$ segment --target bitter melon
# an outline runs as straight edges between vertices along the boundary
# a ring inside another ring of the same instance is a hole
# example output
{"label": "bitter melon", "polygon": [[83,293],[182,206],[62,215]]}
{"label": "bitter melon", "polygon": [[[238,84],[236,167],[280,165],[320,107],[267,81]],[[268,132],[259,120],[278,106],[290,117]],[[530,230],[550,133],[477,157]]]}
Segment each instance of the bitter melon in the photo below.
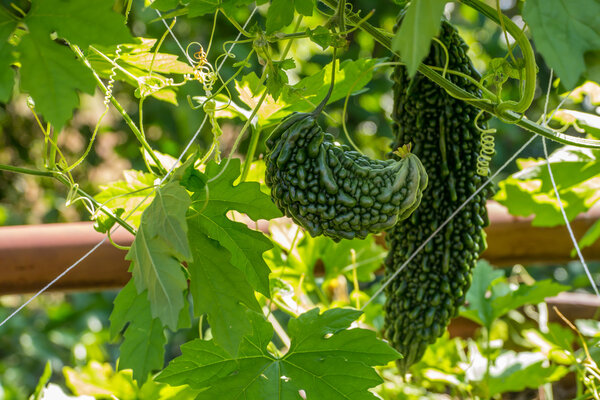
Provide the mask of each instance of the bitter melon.
{"label": "bitter melon", "polygon": [[420,161],[415,155],[405,150],[398,160],[373,160],[345,146],[334,143],[333,136],[323,131],[316,121],[314,113],[295,113],[288,117],[275,129],[266,142],[266,183],[271,189],[271,197],[280,210],[309,232],[313,237],[322,234],[337,240],[343,239],[364,238],[370,233],[380,232],[395,225],[397,221],[407,218],[418,205],[427,183],[427,176]]}
{"label": "bitter melon", "polygon": [[[429,177],[429,184],[423,195],[420,207],[404,222],[395,226],[386,236],[389,248],[386,264],[386,276],[390,277],[411,255],[482,183],[482,177],[477,174],[477,159],[480,149],[480,135],[474,124],[478,112],[476,108],[450,96],[440,87],[419,73],[411,81],[404,66],[398,66],[393,73],[395,146],[412,143],[414,153],[422,160]],[[485,204],[488,193],[484,189],[474,197],[412,260],[386,288],[385,321],[385,336],[404,357],[397,364],[403,373],[424,354],[426,347],[442,335],[451,318],[456,316],[471,282],[471,271],[486,245],[483,229],[488,223]],[[452,25],[444,21],[438,38],[448,50],[448,69],[466,74],[478,80],[479,76],[466,54],[468,48]],[[434,41],[424,64],[444,67],[446,59],[444,49]],[[455,84],[475,95],[480,96],[477,87],[463,77],[448,73],[447,77]],[[479,122],[482,126],[487,118],[479,118]]]}

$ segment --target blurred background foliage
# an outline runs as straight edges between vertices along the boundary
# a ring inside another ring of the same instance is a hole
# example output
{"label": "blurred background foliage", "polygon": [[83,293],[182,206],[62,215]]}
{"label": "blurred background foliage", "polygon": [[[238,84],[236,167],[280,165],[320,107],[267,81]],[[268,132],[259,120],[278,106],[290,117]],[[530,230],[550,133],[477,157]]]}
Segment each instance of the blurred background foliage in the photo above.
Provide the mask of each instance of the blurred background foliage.
{"label": "blurred background foliage", "polygon": [[[107,362],[114,366],[118,355],[116,345],[108,340],[108,318],[116,291],[108,291],[101,293],[49,294],[42,296],[0,329],[0,400],[26,399],[34,390],[48,359],[54,372],[51,382],[67,384],[61,371],[64,366],[102,369],[101,363]],[[65,207],[67,188],[52,180],[24,175],[0,172],[0,225],[35,224],[86,220],[90,217],[80,204]],[[88,192],[97,193],[100,186],[121,178],[123,171],[131,168],[145,170],[145,164],[140,155],[139,144],[119,114],[111,107],[100,128],[99,134],[90,154],[73,172],[75,180]],[[365,90],[349,99],[346,123],[356,143],[370,156],[385,157],[391,141],[390,114],[392,107],[390,68],[379,68]],[[176,106],[149,97],[144,104],[144,124],[149,142],[159,151],[176,157],[200,124],[204,113],[189,107],[187,96],[203,94],[200,83],[195,82],[178,89]],[[16,87],[10,104],[0,104],[0,163],[42,169],[42,150],[43,136],[27,104],[27,99]],[[476,67],[484,74],[490,59],[506,55],[507,47],[500,28],[468,7],[449,2],[445,11],[470,46],[470,54]],[[59,136],[59,144],[68,159],[75,160],[85,149],[99,116],[104,110],[103,97],[98,91],[95,96],[81,95],[81,107]],[[290,83],[319,72],[330,59],[329,51],[325,52],[307,39],[301,39],[292,48],[290,56],[296,60],[296,67],[288,71]],[[580,263],[573,262],[569,264],[526,269],[537,280],[548,278],[584,291],[590,288]],[[493,171],[530,137],[529,133],[493,118],[491,125],[499,130],[496,136],[496,153],[491,166]],[[134,35],[159,39],[165,30],[164,25],[142,1],[134,1],[128,24]],[[208,43],[213,22],[212,15],[191,20],[180,18],[173,30],[184,45],[191,42]],[[374,58],[389,57],[389,53],[364,32],[356,31],[349,36],[350,47],[342,54],[342,59]],[[355,9],[376,10],[368,22],[392,31],[399,7],[388,0],[357,0],[352,2]],[[222,51],[224,43],[237,35],[237,29],[224,19],[219,19],[208,60],[213,64]],[[528,114],[534,121],[542,114],[550,71],[540,57],[536,98]],[[117,81],[113,93],[135,122],[139,118],[135,88]],[[243,123],[240,119],[222,120],[222,153],[227,154]],[[220,72],[224,80],[235,73],[234,62],[244,59],[250,50],[249,44],[239,44],[233,51],[237,60],[228,60]],[[189,329],[170,337],[166,358],[170,359],[179,354],[179,345],[197,335]],[[23,296],[0,296],[0,319],[4,319],[11,309],[23,303]],[[395,398],[429,398],[424,389],[405,385],[403,394],[391,389]],[[519,13],[520,1],[500,0],[501,9],[511,18]],[[196,146],[205,150],[211,143],[212,134],[207,123]],[[541,141],[536,141],[520,157],[543,157]],[[567,100],[566,106],[589,112],[596,108],[588,96],[579,105]],[[176,43],[168,36],[160,51],[181,56]],[[341,99],[325,109],[339,120],[344,103]],[[119,398],[153,398],[162,388],[147,389],[150,394],[144,397],[137,392]],[[519,89],[514,84],[505,87],[505,97],[516,98]],[[248,9],[239,9],[232,17],[238,21],[245,21],[249,15]],[[549,108],[556,107],[561,99],[554,89],[549,97]],[[344,141],[340,126],[330,125],[328,130]],[[264,25],[265,7],[260,7],[255,20]],[[248,145],[247,137],[239,147],[237,157],[243,157]],[[251,69],[260,75],[261,67],[253,57]],[[516,166],[511,166],[498,178],[503,178],[516,171]],[[600,275],[600,267],[593,263],[592,268],[596,280]],[[122,0],[116,0],[115,9],[123,10]],[[324,23],[325,17],[317,14],[312,18]],[[259,144],[259,154],[265,145]]]}

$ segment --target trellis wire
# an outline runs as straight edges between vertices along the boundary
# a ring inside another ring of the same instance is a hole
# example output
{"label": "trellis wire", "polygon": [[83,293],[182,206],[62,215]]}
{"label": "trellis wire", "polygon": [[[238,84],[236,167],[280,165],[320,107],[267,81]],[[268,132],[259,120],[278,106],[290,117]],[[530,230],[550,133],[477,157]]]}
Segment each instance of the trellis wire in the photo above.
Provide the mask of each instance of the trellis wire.
{"label": "trellis wire", "polygon": [[[600,297],[600,293],[582,253],[574,234],[568,218],[565,211],[555,180],[550,161],[545,138],[542,138],[543,149],[550,180],[561,211],[561,214],[565,222],[565,225],[572,241],[577,254],[593,289],[597,297]],[[562,100],[551,115],[544,121],[544,125],[547,125],[553,117],[556,112],[564,103],[569,97],[572,91],[562,99]],[[544,114],[546,116],[549,94],[553,77],[553,69],[550,70],[550,79],[545,106]]]}
{"label": "trellis wire", "polygon": [[545,138],[542,138],[543,148],[547,166],[550,178],[561,212],[563,218],[570,237],[572,241],[581,263],[591,284],[596,296],[600,298],[600,293],[594,280],[592,276],[588,266],[583,256],[580,248],[572,230],[570,223],[563,206],[557,186],[554,177],[549,159]]}
{"label": "trellis wire", "polygon": [[[34,300],[46,291],[64,276],[97,250],[109,238],[106,236],[86,253],[61,273],[45,286],[33,295],[0,323],[0,328],[21,311]],[[207,114],[205,114],[203,120],[193,136],[179,156],[176,163],[173,164],[167,173],[160,181],[159,186],[167,179],[195,141],[207,121]],[[193,68],[193,63],[168,25],[157,9],[156,11],[185,56]],[[156,186],[152,191],[143,198],[129,214],[124,220],[127,220],[156,190]],[[237,43],[233,42],[228,51],[223,58],[222,62],[217,67],[217,73],[221,69],[233,48]],[[243,26],[245,28],[257,10],[255,6]],[[112,236],[121,226],[117,225],[114,229],[110,231]],[[236,42],[241,36],[241,31],[236,38]]]}
{"label": "trellis wire", "polygon": [[408,258],[382,285],[369,299],[360,309],[363,310],[378,296],[382,293],[385,289],[398,275],[412,260],[461,210],[480,192],[503,170],[531,143],[532,143],[538,135],[534,135],[523,145],[486,181],[472,194],[438,227]]}

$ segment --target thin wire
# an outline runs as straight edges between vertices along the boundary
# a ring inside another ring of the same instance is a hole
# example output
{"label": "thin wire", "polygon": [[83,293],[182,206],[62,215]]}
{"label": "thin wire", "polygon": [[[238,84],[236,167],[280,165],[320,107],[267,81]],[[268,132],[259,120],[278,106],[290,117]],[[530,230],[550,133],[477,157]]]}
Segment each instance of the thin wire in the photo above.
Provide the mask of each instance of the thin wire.
{"label": "thin wire", "polygon": [[380,288],[370,298],[363,306],[360,310],[363,310],[378,296],[382,293],[385,289],[412,260],[462,209],[480,192],[503,170],[531,143],[538,137],[534,135],[523,145],[484,183],[463,203],[427,238],[391,276],[388,280],[384,282]]}
{"label": "thin wire", "polygon": [[[0,323],[0,328],[28,305],[47,290],[59,280],[98,249],[108,238],[107,235],[91,249],[40,290],[20,306]],[[199,127],[178,158],[177,162],[173,164],[168,172],[160,181],[161,185],[166,180],[180,162],[191,146],[196,140],[207,120],[207,113]],[[124,220],[126,221],[156,190],[156,186],[146,197],[140,201]],[[162,20],[167,28],[192,66],[193,64],[166,22],[163,18]],[[217,73],[220,70],[236,43],[232,43],[227,53],[224,57],[221,63],[217,68]],[[256,11],[256,6],[242,27],[245,28]],[[109,233],[112,235],[121,227],[118,225]],[[236,38],[236,42],[241,37],[241,31]],[[157,9],[156,12],[161,16]]]}
{"label": "thin wire", "polygon": [[91,249],[82,257],[70,266],[45,286],[37,293],[20,306],[12,313],[0,323],[0,327],[2,326],[17,314],[24,308],[28,305],[36,298],[45,291],[53,285],[60,279],[79,264],[82,261],[90,255],[102,245],[107,239],[105,236],[102,240]]}
{"label": "thin wire", "polygon": [[[559,205],[560,210],[570,237],[572,241],[581,263],[592,286],[597,297],[600,297],[600,293],[587,264],[583,256],[580,248],[571,227],[570,223],[563,206],[553,173],[550,161],[545,138],[543,138],[542,143],[549,175],[553,188],[556,197]],[[570,92],[559,104],[550,116],[544,121],[544,125],[547,125],[557,111],[569,97]],[[544,112],[545,117],[547,114],[547,107],[553,74],[553,69],[550,70],[550,81],[547,94]]]}
{"label": "thin wire", "polygon": [[583,266],[587,276],[597,297],[600,297],[600,293],[588,267],[581,252],[580,248],[573,232],[567,216],[563,206],[557,186],[555,181],[550,162],[548,157],[548,153],[545,138],[543,138],[543,144],[544,154],[546,158],[546,162],[550,178],[564,221],[569,234],[579,258]]}

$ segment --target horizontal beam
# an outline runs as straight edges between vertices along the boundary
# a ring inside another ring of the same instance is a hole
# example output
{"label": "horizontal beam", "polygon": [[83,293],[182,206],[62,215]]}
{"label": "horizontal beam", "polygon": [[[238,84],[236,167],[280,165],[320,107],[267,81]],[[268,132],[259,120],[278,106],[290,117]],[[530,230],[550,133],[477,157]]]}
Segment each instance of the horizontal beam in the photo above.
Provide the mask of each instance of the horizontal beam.
{"label": "horizontal beam", "polygon": [[[595,294],[564,292],[557,296],[546,299],[548,310],[548,322],[556,322],[565,325],[564,321],[560,317],[553,308],[556,307],[568,320],[572,322],[579,319],[598,319],[597,314],[600,308],[600,300]],[[474,336],[475,332],[479,325],[463,317],[459,317],[452,320],[448,328],[449,333],[451,337],[461,337],[466,338]]]}
{"label": "horizontal beam", "polygon": [[[90,222],[17,226],[0,227],[0,294],[33,293],[43,287],[105,237],[93,230]],[[549,263],[559,263],[571,260],[572,244],[564,226],[549,228],[533,227],[529,219],[511,216],[504,207],[494,202],[487,202],[491,225],[487,229],[488,248],[482,256],[496,266],[511,266],[518,263],[527,265]],[[128,263],[124,259],[125,251],[115,248],[107,241],[84,261],[49,289],[54,291],[99,290],[122,287],[129,280]],[[574,220],[572,225],[576,236],[580,237],[600,216],[600,208],[596,208]],[[113,235],[113,241],[126,246],[131,244],[133,237],[122,228]],[[587,260],[600,260],[600,242],[583,251]],[[261,222],[260,229],[266,230],[267,225]]]}

